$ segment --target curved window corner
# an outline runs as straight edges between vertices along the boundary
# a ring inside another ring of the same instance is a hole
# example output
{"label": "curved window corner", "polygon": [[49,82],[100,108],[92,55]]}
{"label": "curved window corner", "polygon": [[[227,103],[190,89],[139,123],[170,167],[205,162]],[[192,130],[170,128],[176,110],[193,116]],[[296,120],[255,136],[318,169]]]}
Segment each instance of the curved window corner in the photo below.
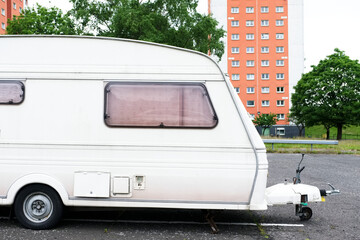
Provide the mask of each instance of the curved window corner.
{"label": "curved window corner", "polygon": [[217,125],[218,120],[207,91],[205,85],[200,83],[140,83],[118,82],[109,82],[105,88],[105,108],[104,119],[107,126],[114,127],[143,127],[166,128],[213,128]]}
{"label": "curved window corner", "polygon": [[23,102],[25,94],[25,88],[24,84],[20,81],[13,81],[7,80],[9,81],[0,80],[0,104],[19,104]]}

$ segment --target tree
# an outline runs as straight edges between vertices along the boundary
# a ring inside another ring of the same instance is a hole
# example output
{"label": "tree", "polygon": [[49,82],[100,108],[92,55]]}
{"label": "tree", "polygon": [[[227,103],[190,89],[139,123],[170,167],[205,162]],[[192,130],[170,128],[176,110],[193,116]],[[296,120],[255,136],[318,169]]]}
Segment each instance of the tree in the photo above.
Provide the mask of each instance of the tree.
{"label": "tree", "polygon": [[290,113],[288,116],[288,121],[291,123],[296,125],[298,129],[298,136],[301,137],[302,135],[303,130],[304,130],[306,125],[305,124],[306,121],[305,120],[300,114],[298,115],[294,113]]}
{"label": "tree", "polygon": [[360,122],[360,65],[357,60],[352,60],[342,51],[335,49],[335,53],[320,61],[317,66],[312,66],[312,71],[305,73],[295,87],[295,92],[292,96],[292,104],[291,113],[295,116],[305,120],[306,126],[323,125],[327,130],[327,138],[329,138],[329,131],[332,126],[337,127],[337,138],[339,141],[342,137],[342,127],[352,124],[357,126]]}
{"label": "tree", "polygon": [[260,135],[264,135],[266,129],[270,128],[277,123],[277,118],[276,114],[275,114],[269,113],[271,114],[261,114],[257,115],[253,121],[253,122],[256,126],[260,126],[262,129],[262,134]]}
{"label": "tree", "polygon": [[166,44],[199,51],[205,53],[209,50],[220,59],[224,52],[224,44],[220,39],[225,35],[225,31],[217,26],[218,22],[210,16],[200,14],[195,10],[198,4],[198,0],[107,0],[100,1],[96,0],[91,1],[85,0],[70,0],[73,4],[73,8],[70,12],[80,25],[82,31],[102,36],[106,36],[141,40]]}
{"label": "tree", "polygon": [[81,33],[80,29],[78,29],[73,21],[68,14],[63,14],[61,10],[55,7],[47,8],[38,4],[33,8],[29,8],[25,9],[23,13],[19,16],[15,16],[12,20],[8,19],[8,25],[6,29],[7,34],[35,34],[68,35],[75,35]]}

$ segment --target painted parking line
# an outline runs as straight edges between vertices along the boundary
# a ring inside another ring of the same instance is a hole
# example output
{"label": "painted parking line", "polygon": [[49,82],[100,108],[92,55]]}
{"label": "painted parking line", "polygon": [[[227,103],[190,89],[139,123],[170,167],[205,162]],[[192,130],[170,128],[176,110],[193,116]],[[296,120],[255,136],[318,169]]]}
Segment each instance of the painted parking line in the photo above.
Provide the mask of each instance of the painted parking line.
{"label": "painted parking line", "polygon": [[[207,222],[203,222],[183,221],[157,221],[129,220],[107,220],[85,219],[64,219],[64,221],[81,222],[95,222],[102,223],[100,222],[109,223],[128,223],[149,224],[179,224],[198,225],[206,225],[210,224]],[[269,227],[304,227],[304,225],[302,224],[297,224],[275,223],[259,223],[260,226]],[[228,222],[216,222],[217,225],[238,226],[258,226],[258,225],[254,223],[250,223]]]}

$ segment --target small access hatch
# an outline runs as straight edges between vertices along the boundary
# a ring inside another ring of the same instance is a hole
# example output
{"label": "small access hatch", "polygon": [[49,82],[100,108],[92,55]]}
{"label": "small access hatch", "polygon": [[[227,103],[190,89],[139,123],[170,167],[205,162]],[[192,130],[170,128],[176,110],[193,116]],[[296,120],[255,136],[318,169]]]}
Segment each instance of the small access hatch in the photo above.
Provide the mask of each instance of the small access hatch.
{"label": "small access hatch", "polygon": [[75,172],[74,179],[74,196],[79,197],[109,197],[110,195],[110,173],[104,172]]}
{"label": "small access hatch", "polygon": [[113,180],[113,187],[112,191],[114,195],[121,194],[129,194],[130,192],[130,178],[128,177],[114,177]]}

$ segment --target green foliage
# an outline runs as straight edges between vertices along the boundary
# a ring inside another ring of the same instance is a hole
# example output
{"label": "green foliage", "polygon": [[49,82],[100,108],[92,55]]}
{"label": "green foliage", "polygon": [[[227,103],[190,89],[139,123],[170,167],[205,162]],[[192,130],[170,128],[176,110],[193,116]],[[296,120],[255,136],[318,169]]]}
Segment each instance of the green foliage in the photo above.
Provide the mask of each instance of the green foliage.
{"label": "green foliage", "polygon": [[37,4],[35,8],[29,8],[25,9],[23,13],[19,16],[14,16],[14,19],[8,21],[8,25],[6,29],[7,34],[39,34],[72,35],[79,34],[82,32],[77,29],[75,24],[68,14],[63,14],[61,10],[55,7],[47,8]]}
{"label": "green foliage", "polygon": [[102,1],[96,0],[70,0],[73,4],[73,8],[70,12],[80,25],[83,31],[89,33],[94,33],[101,36],[106,36],[141,40],[166,44],[199,51],[205,53],[209,50],[220,59],[224,52],[224,44],[220,39],[225,35],[225,31],[217,27],[218,22],[209,16],[197,13],[196,8],[198,4],[198,0],[107,0]]}
{"label": "green foliage", "polygon": [[271,114],[261,114],[257,115],[253,121],[253,122],[256,126],[260,126],[262,129],[262,134],[263,136],[266,130],[266,129],[270,128],[277,123],[277,118],[276,114],[275,114],[269,113]]}
{"label": "green foliage", "polygon": [[329,135],[329,129],[334,126],[338,128],[338,139],[341,139],[342,131],[342,127],[349,124],[358,125],[360,122],[360,65],[357,60],[352,60],[342,51],[335,49],[335,53],[320,61],[317,66],[312,66],[312,71],[303,75],[301,79],[295,87],[295,92],[292,96],[292,102],[291,115],[306,123],[307,127],[318,125],[322,125],[327,129]]}

